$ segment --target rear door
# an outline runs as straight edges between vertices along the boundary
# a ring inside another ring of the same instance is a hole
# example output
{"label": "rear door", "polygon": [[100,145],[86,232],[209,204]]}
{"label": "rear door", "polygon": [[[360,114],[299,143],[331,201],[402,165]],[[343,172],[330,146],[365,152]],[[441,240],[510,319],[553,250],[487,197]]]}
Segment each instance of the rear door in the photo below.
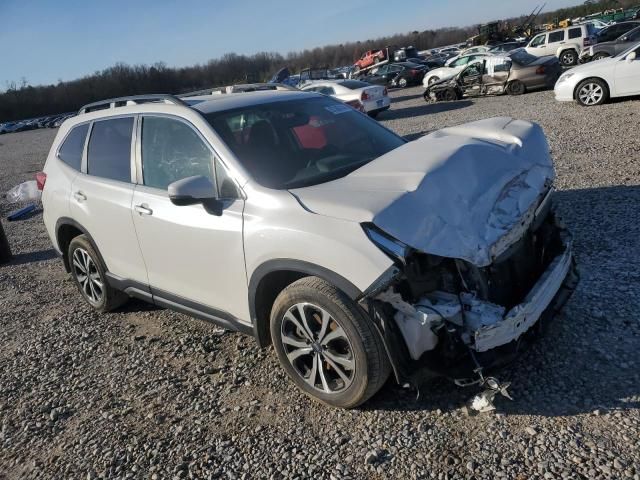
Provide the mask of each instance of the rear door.
{"label": "rear door", "polygon": [[[236,318],[249,319],[247,302],[248,292],[243,246],[243,214],[244,202],[236,185],[230,178],[208,143],[190,123],[176,117],[157,115],[140,116],[137,183],[133,201],[133,219],[145,261],[153,295],[183,305],[194,304],[194,308],[206,307],[216,311],[212,315],[222,319]],[[195,175],[207,176],[216,185],[224,204],[222,215],[218,216],[207,212],[203,205],[175,206],[168,197],[167,187],[172,182]]]}
{"label": "rear door", "polygon": [[560,47],[566,43],[565,34],[566,36],[566,30],[561,30],[557,31],[548,33],[548,38],[546,46],[544,49],[545,55],[556,55]]}
{"label": "rear door", "polygon": [[133,280],[146,285],[148,283],[146,270],[138,244],[131,213],[131,205],[134,188],[132,181],[133,166],[131,161],[134,142],[133,133],[136,120],[135,116],[122,116],[95,121],[91,124],[82,171],[73,180],[70,207],[71,216],[87,230],[96,244],[109,272],[123,279]]}

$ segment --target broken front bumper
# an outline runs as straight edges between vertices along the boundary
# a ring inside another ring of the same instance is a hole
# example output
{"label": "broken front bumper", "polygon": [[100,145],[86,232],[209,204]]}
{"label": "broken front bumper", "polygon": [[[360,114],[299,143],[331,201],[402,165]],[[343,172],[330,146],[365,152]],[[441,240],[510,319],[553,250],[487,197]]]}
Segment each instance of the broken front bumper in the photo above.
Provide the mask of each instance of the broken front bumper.
{"label": "broken front bumper", "polygon": [[517,305],[507,312],[502,319],[495,323],[475,330],[471,342],[465,343],[453,329],[446,328],[440,329],[440,340],[435,350],[427,351],[416,361],[412,358],[402,333],[388,307],[384,303],[371,298],[367,299],[367,307],[383,340],[398,382],[402,384],[408,383],[417,387],[432,378],[445,377],[455,380],[475,379],[479,368],[486,372],[515,360],[540,333],[571,296],[579,281],[578,271],[573,257],[571,240],[567,234],[564,250],[549,265],[521,304]]}
{"label": "broken front bumper", "polygon": [[566,249],[563,253],[554,259],[522,303],[512,308],[502,320],[492,325],[482,327],[474,332],[474,351],[483,352],[508,343],[517,339],[537,322],[560,290],[573,264],[572,245],[568,240],[565,244]]}

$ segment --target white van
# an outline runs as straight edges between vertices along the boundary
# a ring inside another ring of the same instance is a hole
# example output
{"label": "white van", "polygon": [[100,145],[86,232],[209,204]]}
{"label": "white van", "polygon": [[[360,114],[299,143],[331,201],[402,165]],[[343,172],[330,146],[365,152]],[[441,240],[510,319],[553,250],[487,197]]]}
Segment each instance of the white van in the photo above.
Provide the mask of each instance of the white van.
{"label": "white van", "polygon": [[525,48],[527,52],[535,56],[540,57],[548,55],[555,55],[563,66],[571,66],[577,64],[580,53],[584,47],[588,47],[594,43],[595,31],[594,27],[590,24],[578,25],[537,34],[529,43]]}

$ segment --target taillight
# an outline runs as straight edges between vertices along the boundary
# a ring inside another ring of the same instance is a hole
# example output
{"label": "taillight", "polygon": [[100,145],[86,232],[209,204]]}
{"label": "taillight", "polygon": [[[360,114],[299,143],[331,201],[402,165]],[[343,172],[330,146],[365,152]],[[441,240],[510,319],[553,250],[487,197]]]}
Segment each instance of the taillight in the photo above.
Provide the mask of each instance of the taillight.
{"label": "taillight", "polygon": [[365,91],[363,91],[361,95],[361,100],[364,101],[365,101],[370,99],[370,95]]}
{"label": "taillight", "polygon": [[36,177],[37,186],[38,190],[42,191],[44,188],[46,181],[47,177],[46,173],[42,172],[38,172],[35,177]]}
{"label": "taillight", "polygon": [[388,96],[388,91],[386,87],[385,87],[383,91],[383,96]]}
{"label": "taillight", "polygon": [[584,37],[583,42],[583,46],[586,47],[590,46],[592,44],[592,40],[591,37]]}
{"label": "taillight", "polygon": [[546,71],[546,70],[545,66],[540,66],[536,69],[535,73],[539,75],[544,75]]}

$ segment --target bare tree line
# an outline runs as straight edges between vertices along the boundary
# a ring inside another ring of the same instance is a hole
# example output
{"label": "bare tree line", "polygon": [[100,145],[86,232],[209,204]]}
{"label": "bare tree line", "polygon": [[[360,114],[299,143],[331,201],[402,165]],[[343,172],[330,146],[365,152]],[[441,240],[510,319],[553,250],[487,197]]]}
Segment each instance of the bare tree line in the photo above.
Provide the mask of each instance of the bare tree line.
{"label": "bare tree line", "polygon": [[[76,110],[82,105],[98,100],[118,96],[151,93],[178,93],[205,88],[242,82],[264,81],[269,78],[279,69],[286,66],[293,72],[309,66],[325,66],[334,67],[352,64],[364,51],[389,45],[412,45],[421,50],[463,42],[478,32],[475,26],[409,32],[362,41],[325,46],[289,53],[285,56],[271,52],[261,52],[249,56],[229,53],[203,64],[180,68],[171,68],[162,63],[151,65],[134,65],[118,64],[79,79],[46,86],[30,86],[23,77],[19,85],[12,83],[0,97],[0,121],[28,118]],[[587,0],[584,4],[543,14],[538,19],[539,23],[585,15],[608,8],[629,7],[635,0],[606,0],[599,2]],[[522,19],[510,19],[510,23],[517,23]]]}

